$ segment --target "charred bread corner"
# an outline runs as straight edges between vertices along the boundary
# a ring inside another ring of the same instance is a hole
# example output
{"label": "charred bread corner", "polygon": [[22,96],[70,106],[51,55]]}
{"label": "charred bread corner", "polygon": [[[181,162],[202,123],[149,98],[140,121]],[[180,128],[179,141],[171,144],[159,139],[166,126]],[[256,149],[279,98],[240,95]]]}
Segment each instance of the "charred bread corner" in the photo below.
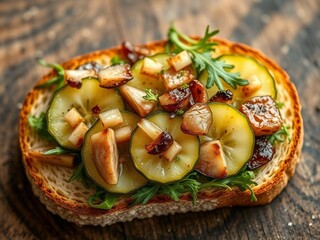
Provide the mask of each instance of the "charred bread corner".
{"label": "charred bread corner", "polygon": [[127,42],[118,47],[92,52],[72,59],[62,64],[48,64],[42,61],[42,65],[53,68],[48,74],[41,78],[26,97],[20,115],[19,128],[20,142],[25,170],[34,192],[49,211],[79,225],[107,225],[132,219],[192,211],[203,211],[228,206],[255,206],[269,203],[282,191],[294,173],[296,165],[300,158],[303,138],[303,129],[300,104],[297,92],[287,73],[276,63],[259,51],[245,45],[214,37],[216,31],[212,32],[207,28],[204,37],[188,37],[171,26],[166,40],[135,46]]}

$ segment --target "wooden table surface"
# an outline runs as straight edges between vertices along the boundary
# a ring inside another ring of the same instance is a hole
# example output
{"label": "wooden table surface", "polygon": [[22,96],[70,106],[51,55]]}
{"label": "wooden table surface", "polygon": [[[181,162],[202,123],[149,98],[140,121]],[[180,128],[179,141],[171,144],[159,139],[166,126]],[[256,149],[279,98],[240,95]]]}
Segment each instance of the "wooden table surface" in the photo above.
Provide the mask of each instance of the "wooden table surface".
{"label": "wooden table surface", "polygon": [[[89,1],[85,0],[71,1],[19,0],[5,1],[1,0],[0,5],[0,191],[0,239],[320,239],[320,120],[320,0],[250,0],[236,1],[232,0],[164,1],[105,0]],[[267,206],[248,208],[244,207],[226,208],[208,212],[179,214],[117,224],[107,227],[79,227],[49,213],[32,193],[23,169],[19,147],[17,127],[19,108],[28,91],[47,70],[37,66],[36,59],[43,58],[49,62],[62,62],[74,56],[98,49],[107,48],[128,40],[134,43],[141,43],[166,37],[166,32],[171,21],[180,29],[189,34],[202,34],[207,24],[220,30],[220,36],[252,45],[279,62],[282,67],[289,73],[300,94],[305,130],[304,146],[302,155],[303,161],[297,166],[296,173],[280,196]]]}

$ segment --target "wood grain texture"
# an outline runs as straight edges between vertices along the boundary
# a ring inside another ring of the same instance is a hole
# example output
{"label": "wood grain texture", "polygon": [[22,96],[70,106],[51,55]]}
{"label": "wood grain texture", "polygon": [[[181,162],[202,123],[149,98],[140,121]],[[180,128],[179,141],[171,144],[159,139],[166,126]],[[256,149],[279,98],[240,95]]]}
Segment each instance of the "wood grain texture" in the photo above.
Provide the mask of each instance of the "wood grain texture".
{"label": "wood grain texture", "polygon": [[[150,1],[117,0],[78,1],[14,0],[12,1],[0,1],[0,151],[0,239],[214,239],[320,239],[320,108],[320,59],[320,2],[316,0],[250,0],[238,1],[230,0],[172,1],[166,0]],[[300,94],[305,128],[305,138],[302,156],[303,160],[298,166],[295,174],[282,194],[269,205],[251,208],[228,208],[207,212],[179,214],[117,224],[107,227],[79,227],[49,213],[33,194],[24,172],[18,143],[17,128],[19,108],[28,91],[42,74],[48,71],[36,65],[36,59],[43,58],[49,62],[62,62],[72,57],[92,50],[111,47],[126,39],[137,44],[166,37],[166,30],[172,20],[178,28],[189,34],[201,34],[207,25],[221,30],[220,36],[252,45],[279,62],[282,67],[289,73]]]}

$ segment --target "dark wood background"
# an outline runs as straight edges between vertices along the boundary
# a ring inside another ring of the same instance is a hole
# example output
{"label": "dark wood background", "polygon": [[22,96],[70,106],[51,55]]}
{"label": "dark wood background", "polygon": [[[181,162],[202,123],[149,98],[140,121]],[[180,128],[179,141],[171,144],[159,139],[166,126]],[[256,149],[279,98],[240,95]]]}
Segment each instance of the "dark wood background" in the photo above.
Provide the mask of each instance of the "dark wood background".
{"label": "dark wood background", "polygon": [[[15,0],[0,1],[0,202],[0,239],[320,239],[320,120],[320,0],[267,0],[169,1],[99,0],[95,1],[79,0],[75,1]],[[305,126],[305,136],[302,156],[303,160],[297,167],[295,175],[280,196],[267,206],[248,208],[226,208],[208,212],[180,214],[116,224],[108,227],[79,227],[49,213],[32,193],[21,162],[21,154],[19,150],[17,125],[20,106],[29,89],[33,86],[39,77],[47,71],[36,65],[36,59],[43,58],[49,62],[62,62],[74,56],[98,49],[111,47],[125,40],[137,43],[142,43],[152,40],[165,38],[167,29],[172,20],[178,28],[189,34],[202,34],[207,25],[221,30],[220,36],[252,45],[279,62],[282,67],[289,73],[299,92],[303,108],[302,112]]]}

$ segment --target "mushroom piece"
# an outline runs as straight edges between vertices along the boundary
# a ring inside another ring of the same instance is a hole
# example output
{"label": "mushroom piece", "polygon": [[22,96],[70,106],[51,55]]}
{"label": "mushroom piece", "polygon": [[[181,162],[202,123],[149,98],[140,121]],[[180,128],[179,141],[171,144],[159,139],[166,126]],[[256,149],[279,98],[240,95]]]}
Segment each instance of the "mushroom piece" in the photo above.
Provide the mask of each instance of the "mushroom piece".
{"label": "mushroom piece", "polygon": [[117,184],[119,176],[119,156],[116,142],[115,133],[110,127],[100,132],[91,135],[91,140],[93,157],[93,161],[96,167],[99,174],[103,179],[103,180],[109,184]]}
{"label": "mushroom piece", "polygon": [[200,157],[195,169],[206,176],[214,178],[223,178],[227,177],[227,164],[226,160],[221,144],[219,140],[213,140],[215,141],[210,141],[203,143],[200,147]]}
{"label": "mushroom piece", "polygon": [[198,103],[194,105],[191,108],[183,114],[182,120],[181,129],[184,133],[194,135],[206,135],[208,132],[212,123],[212,113],[209,107],[205,104]]}
{"label": "mushroom piece", "polygon": [[141,74],[146,75],[153,78],[158,78],[159,75],[163,68],[163,66],[161,63],[157,62],[150,58],[146,57],[143,59],[142,66],[140,72]]}
{"label": "mushroom piece", "polygon": [[84,118],[82,116],[77,110],[77,109],[73,107],[68,112],[64,114],[64,118],[67,123],[68,123],[71,128],[75,128],[76,126],[82,122],[84,122]]}
{"label": "mushroom piece", "polygon": [[208,100],[210,101],[208,102],[218,102],[230,104],[232,101],[233,97],[233,93],[229,90],[220,90]]}
{"label": "mushroom piece", "polygon": [[179,87],[185,84],[187,84],[194,80],[196,78],[195,77],[190,69],[188,68],[183,69],[179,71],[177,71],[173,68],[169,68],[168,70],[164,71],[160,74],[160,78],[162,81],[165,87],[168,91]]}
{"label": "mushroom piece", "polygon": [[[150,121],[146,119],[141,119],[137,124],[153,141],[157,139],[159,135],[160,135],[163,133],[162,129],[155,124]],[[182,146],[175,141],[173,139],[173,143],[163,152],[159,154],[159,157],[168,161],[172,161],[178,153],[182,150]]]}
{"label": "mushroom piece", "polygon": [[98,73],[98,77],[100,81],[100,85],[101,87],[110,88],[121,86],[133,78],[131,71],[131,68],[129,64],[116,64],[118,65],[114,65],[101,69]]}
{"label": "mushroom piece", "polygon": [[147,100],[143,98],[146,96],[146,93],[143,91],[134,87],[126,85],[122,85],[119,89],[120,92],[122,96],[125,100],[135,111],[139,116],[144,117],[146,116],[153,111],[156,106],[156,102]]}
{"label": "mushroom piece", "polygon": [[170,133],[163,131],[158,137],[149,144],[145,146],[146,149],[149,154],[157,155],[162,153],[166,151],[173,143],[173,139]]}
{"label": "mushroom piece", "polygon": [[159,102],[161,106],[165,111],[170,112],[175,112],[179,110],[183,110],[187,108],[188,106],[191,95],[190,89],[188,87],[186,88],[177,88],[169,91],[165,93],[159,97]]}
{"label": "mushroom piece", "polygon": [[69,86],[76,88],[80,88],[82,85],[82,79],[89,77],[97,77],[96,71],[92,69],[90,70],[65,70],[65,80]]}
{"label": "mushroom piece", "polygon": [[79,148],[82,144],[84,139],[84,137],[89,128],[82,122],[81,123],[77,125],[77,126],[72,132],[68,138],[69,141],[75,146]]}
{"label": "mushroom piece", "polygon": [[206,103],[208,100],[208,96],[202,83],[197,80],[193,80],[189,85],[189,89],[190,89],[193,101],[193,105],[195,103]]}
{"label": "mushroom piece", "polygon": [[281,118],[280,112],[274,100],[269,96],[258,96],[252,98],[246,102],[241,105],[239,110],[246,115],[254,132],[256,136],[270,135],[278,131],[281,127],[283,122]]}
{"label": "mushroom piece", "polygon": [[192,64],[192,60],[190,55],[187,51],[183,51],[179,53],[178,54],[173,56],[168,59],[168,63],[177,71],[179,71],[184,68]]}
{"label": "mushroom piece", "polygon": [[103,112],[99,114],[99,117],[101,121],[104,128],[114,127],[123,123],[123,118],[119,109],[112,109]]}

